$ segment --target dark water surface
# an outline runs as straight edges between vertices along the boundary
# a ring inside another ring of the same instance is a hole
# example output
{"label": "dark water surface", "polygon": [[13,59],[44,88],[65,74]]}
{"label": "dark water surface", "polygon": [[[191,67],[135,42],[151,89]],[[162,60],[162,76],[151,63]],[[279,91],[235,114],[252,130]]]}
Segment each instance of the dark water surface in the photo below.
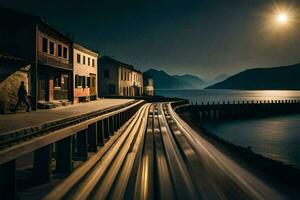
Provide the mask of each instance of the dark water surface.
{"label": "dark water surface", "polygon": [[290,116],[273,117],[261,119],[241,120],[230,121],[219,123],[210,123],[205,125],[210,131],[226,140],[238,145],[245,146],[251,146],[252,150],[256,152],[264,155],[270,158],[284,162],[284,163],[293,165],[300,169],[300,115],[288,115]]}
{"label": "dark water surface", "polygon": [[[273,159],[279,160],[285,163],[293,165],[300,169],[300,114],[298,115],[293,115],[265,118],[259,119],[241,120],[227,121],[215,123],[207,123],[206,126],[211,132],[235,144],[247,147],[247,146],[251,146],[252,150],[263,155]],[[245,101],[284,100],[300,100],[300,91],[244,91],[222,90],[180,90],[176,91],[158,91],[157,94],[165,96],[186,98],[194,102],[199,102]]]}
{"label": "dark water surface", "polygon": [[226,101],[224,102],[231,101],[229,102],[236,101],[251,101],[284,100],[300,100],[300,91],[276,90],[249,91],[231,90],[157,90],[156,94],[169,97],[176,97],[189,99],[190,101],[199,103],[204,102],[221,102]]}

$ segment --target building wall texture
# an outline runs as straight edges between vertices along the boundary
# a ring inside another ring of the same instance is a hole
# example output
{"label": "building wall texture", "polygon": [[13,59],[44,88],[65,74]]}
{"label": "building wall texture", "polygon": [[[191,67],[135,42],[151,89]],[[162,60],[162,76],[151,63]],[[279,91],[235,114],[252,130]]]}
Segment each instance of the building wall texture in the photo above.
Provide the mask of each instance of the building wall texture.
{"label": "building wall texture", "polygon": [[[73,68],[70,64],[70,57],[71,47],[69,43],[67,43],[44,31],[38,30],[37,39],[37,43],[38,57],[39,63],[47,65],[50,65],[64,67],[68,69]],[[48,45],[47,52],[43,52],[43,38],[47,39],[48,41]],[[54,54],[50,54],[50,43],[51,41],[54,45]],[[61,45],[62,49],[62,54],[58,56],[58,45]],[[63,55],[63,49],[67,47],[67,54],[65,58]]]}
{"label": "building wall texture", "polygon": [[101,65],[101,61],[99,61],[98,66],[98,95],[104,96],[107,95],[119,95],[119,90],[118,92],[119,84],[119,69],[116,65],[110,64]]}
{"label": "building wall texture", "polygon": [[99,75],[100,93],[98,93],[102,96],[110,95],[127,96],[139,96],[143,94],[143,77],[142,73],[136,70],[131,66],[115,60],[111,58],[105,56],[100,59],[98,65],[100,76]]}
{"label": "building wall texture", "polygon": [[[17,93],[18,95],[18,90],[22,81],[24,81],[27,91],[28,93],[29,87],[29,71],[30,65],[29,65],[25,67],[21,66],[13,72],[11,72],[6,76],[1,76],[0,83],[0,113],[4,113],[9,112],[14,109],[18,99]],[[13,67],[8,64],[6,65],[1,65],[0,67],[1,75],[6,74],[8,73],[3,73],[3,69],[5,68],[9,68]]]}
{"label": "building wall texture", "polygon": [[[74,95],[74,103],[77,103],[83,100],[84,101],[94,100],[97,98],[98,88],[97,90],[98,84],[97,85],[98,63],[98,55],[95,53],[83,47],[78,45],[74,45],[73,56],[73,67],[74,71],[73,75]],[[88,78],[90,83],[91,84],[86,84],[88,83]]]}
{"label": "building wall texture", "polygon": [[72,49],[71,42],[63,36],[52,29],[43,25],[39,25],[37,33],[37,56],[38,72],[37,77],[38,97],[39,103],[43,104],[43,102],[50,102],[56,100],[73,100],[73,68],[72,59],[73,53]]}

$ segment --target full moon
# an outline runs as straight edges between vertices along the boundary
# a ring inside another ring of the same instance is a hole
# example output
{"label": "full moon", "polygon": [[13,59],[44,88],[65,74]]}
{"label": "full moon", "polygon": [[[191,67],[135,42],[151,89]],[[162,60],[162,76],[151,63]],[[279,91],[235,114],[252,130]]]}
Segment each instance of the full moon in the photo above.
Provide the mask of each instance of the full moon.
{"label": "full moon", "polygon": [[287,22],[288,18],[289,17],[285,14],[280,14],[277,16],[277,20],[279,23],[283,23],[282,24]]}

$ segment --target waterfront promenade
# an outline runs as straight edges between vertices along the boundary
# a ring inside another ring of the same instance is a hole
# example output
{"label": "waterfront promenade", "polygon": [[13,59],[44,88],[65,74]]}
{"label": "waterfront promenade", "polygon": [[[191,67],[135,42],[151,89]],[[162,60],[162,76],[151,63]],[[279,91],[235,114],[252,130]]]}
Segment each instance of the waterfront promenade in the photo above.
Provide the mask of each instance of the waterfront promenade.
{"label": "waterfront promenade", "polygon": [[0,133],[10,132],[29,127],[36,126],[43,124],[47,122],[59,120],[70,117],[75,116],[82,115],[87,113],[105,109],[124,104],[134,101],[131,99],[99,99],[99,100],[86,103],[82,103],[73,105],[69,105],[69,106],[46,110],[41,110],[33,111],[28,113],[22,112],[7,114],[0,115]]}

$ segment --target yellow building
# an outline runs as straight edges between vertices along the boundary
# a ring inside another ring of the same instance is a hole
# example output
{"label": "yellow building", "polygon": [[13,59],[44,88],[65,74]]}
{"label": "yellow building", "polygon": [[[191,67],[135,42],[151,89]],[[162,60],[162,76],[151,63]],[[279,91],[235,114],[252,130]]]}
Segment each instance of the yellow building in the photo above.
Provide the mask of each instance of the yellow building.
{"label": "yellow building", "polygon": [[97,94],[98,90],[97,89],[97,74],[98,68],[97,64],[98,58],[98,54],[80,45],[74,43],[73,48],[73,68],[74,72],[73,77],[74,93],[73,98],[74,96],[74,103],[90,101],[91,100],[96,100],[98,95]]}

